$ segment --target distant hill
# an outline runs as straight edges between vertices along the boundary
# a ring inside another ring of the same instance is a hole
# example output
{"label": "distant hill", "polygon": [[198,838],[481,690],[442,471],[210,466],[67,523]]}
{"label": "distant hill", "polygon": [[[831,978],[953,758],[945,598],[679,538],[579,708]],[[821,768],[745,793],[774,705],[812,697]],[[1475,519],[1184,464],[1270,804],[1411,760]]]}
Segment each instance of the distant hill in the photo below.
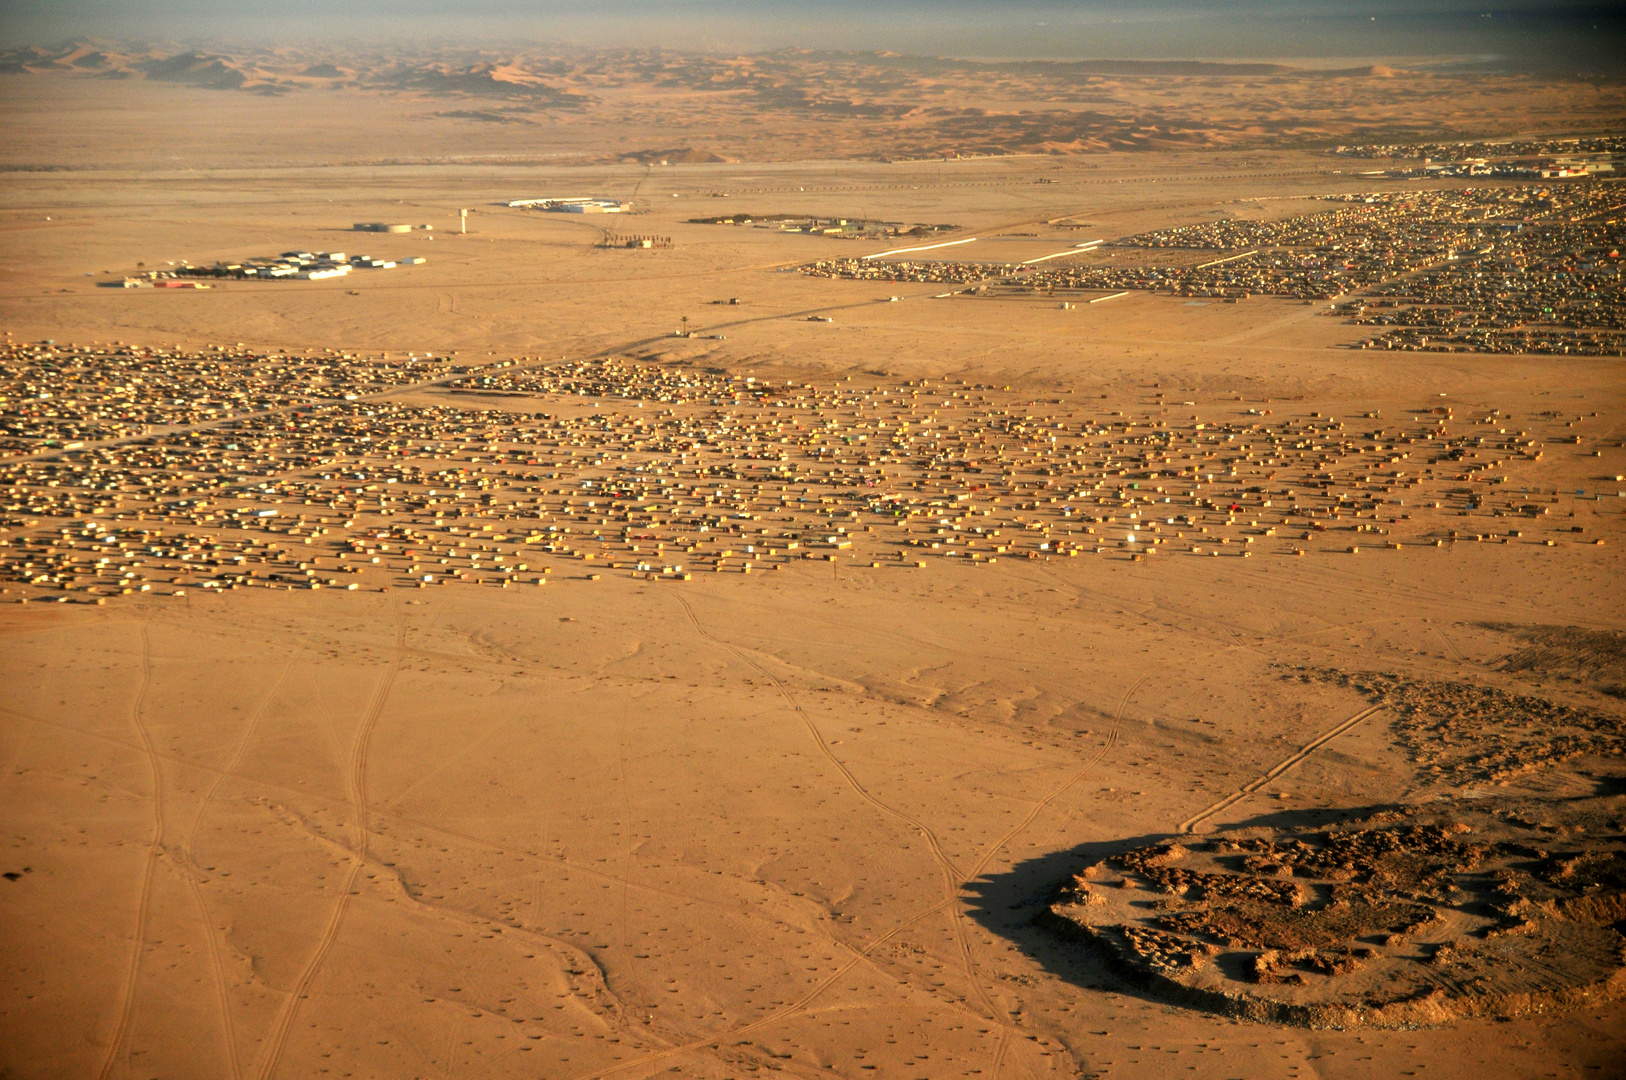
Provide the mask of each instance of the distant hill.
{"label": "distant hill", "polygon": [[635,162],[641,164],[656,164],[660,163],[685,164],[726,163],[734,160],[716,153],[690,148],[677,148],[662,150],[643,150],[628,152],[620,155],[619,160],[626,162]]}
{"label": "distant hill", "polygon": [[1444,64],[1303,68],[1281,63],[1111,59],[982,61],[951,57],[797,48],[751,53],[712,53],[646,48],[576,48],[520,43],[510,47],[353,45],[199,48],[90,38],[0,51],[0,78],[94,79],[162,84],[186,92],[265,95],[362,93],[400,103],[406,120],[435,120],[435,138],[477,137],[479,153],[673,165],[791,157],[907,159],[1024,154],[1056,155],[1238,148],[1331,148],[1338,145],[1459,140],[1565,128],[1566,134],[1606,129],[1626,111],[1626,83],[1554,76],[1543,81]]}
{"label": "distant hill", "polygon": [[182,83],[210,89],[234,90],[241,89],[250,81],[250,77],[239,64],[227,58],[188,52],[171,57],[148,61],[138,66],[149,79],[166,82]]}
{"label": "distant hill", "polygon": [[436,96],[520,99],[535,107],[577,107],[591,99],[559,84],[558,74],[571,72],[571,66],[551,57],[531,57],[522,61],[479,59],[462,60],[434,58],[406,60],[370,54],[316,57],[289,50],[205,53],[192,49],[165,50],[95,41],[75,41],[54,47],[26,46],[0,51],[0,75],[69,75],[148,80],[213,90],[285,93],[304,88],[347,86],[407,90]]}
{"label": "distant hill", "polygon": [[581,106],[590,100],[587,96],[571,93],[547,82],[518,65],[485,63],[462,67],[434,64],[400,68],[384,81],[399,88],[419,90],[437,95],[464,95],[482,97],[524,98],[534,103],[558,106]]}

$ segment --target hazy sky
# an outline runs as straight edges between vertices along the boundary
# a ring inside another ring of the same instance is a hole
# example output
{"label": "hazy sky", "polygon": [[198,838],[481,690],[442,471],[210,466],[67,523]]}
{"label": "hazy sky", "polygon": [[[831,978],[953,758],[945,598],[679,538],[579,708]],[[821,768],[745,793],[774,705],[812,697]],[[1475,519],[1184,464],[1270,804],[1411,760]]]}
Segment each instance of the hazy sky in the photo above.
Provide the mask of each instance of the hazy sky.
{"label": "hazy sky", "polygon": [[440,43],[550,42],[741,50],[796,46],[972,56],[1171,58],[1468,56],[1586,69],[1621,66],[1626,47],[1626,5],[1523,2],[1484,5],[1458,0],[1244,0],[1223,3],[1177,0],[1107,3],[1096,0],[574,0],[116,0],[0,0],[0,38],[8,45],[49,43],[80,35],[190,40],[422,40]]}

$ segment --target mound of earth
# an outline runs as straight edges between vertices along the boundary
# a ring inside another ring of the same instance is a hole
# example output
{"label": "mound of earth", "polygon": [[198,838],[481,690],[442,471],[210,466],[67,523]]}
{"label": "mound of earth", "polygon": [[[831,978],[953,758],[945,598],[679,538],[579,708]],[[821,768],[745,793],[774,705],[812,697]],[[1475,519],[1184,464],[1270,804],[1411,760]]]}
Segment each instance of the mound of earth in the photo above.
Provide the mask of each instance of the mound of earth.
{"label": "mound of earth", "polygon": [[1560,625],[1519,626],[1514,624],[1482,623],[1482,627],[1511,635],[1525,646],[1501,658],[1496,670],[1519,676],[1554,679],[1593,686],[1612,697],[1626,697],[1626,633]]}
{"label": "mound of earth", "polygon": [[[1248,829],[1133,849],[1087,866],[1065,885],[1041,918],[1050,927],[1099,949],[1127,979],[1178,1002],[1256,1020],[1315,1027],[1427,1025],[1470,1016],[1510,1016],[1615,996],[1626,986],[1626,841],[1619,821],[1599,818],[1617,810],[1618,796],[1579,800],[1565,809],[1566,823],[1531,823],[1515,804],[1455,806],[1447,816],[1436,807],[1380,811],[1333,828]],[[1584,844],[1557,839],[1585,835]]]}
{"label": "mound of earth", "polygon": [[1390,712],[1396,741],[1420,771],[1425,783],[1455,788],[1479,782],[1505,786],[1516,778],[1590,757],[1619,761],[1626,756],[1626,719],[1616,712],[1576,706],[1464,682],[1414,678],[1392,673],[1300,668],[1288,675],[1306,682],[1326,682],[1356,690]]}
{"label": "mound of earth", "polygon": [[643,164],[667,163],[676,164],[704,164],[729,163],[732,159],[710,151],[684,147],[669,149],[649,149],[625,152],[620,155],[620,160],[624,162]]}

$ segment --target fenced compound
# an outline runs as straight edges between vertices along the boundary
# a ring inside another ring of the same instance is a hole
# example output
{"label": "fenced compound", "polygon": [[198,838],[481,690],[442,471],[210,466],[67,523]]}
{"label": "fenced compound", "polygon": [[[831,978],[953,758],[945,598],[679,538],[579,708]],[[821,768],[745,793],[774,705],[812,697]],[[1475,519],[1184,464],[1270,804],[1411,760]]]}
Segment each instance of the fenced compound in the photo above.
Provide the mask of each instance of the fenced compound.
{"label": "fenced compound", "polygon": [[672,237],[648,235],[629,235],[606,233],[598,246],[609,248],[672,248],[673,244]]}

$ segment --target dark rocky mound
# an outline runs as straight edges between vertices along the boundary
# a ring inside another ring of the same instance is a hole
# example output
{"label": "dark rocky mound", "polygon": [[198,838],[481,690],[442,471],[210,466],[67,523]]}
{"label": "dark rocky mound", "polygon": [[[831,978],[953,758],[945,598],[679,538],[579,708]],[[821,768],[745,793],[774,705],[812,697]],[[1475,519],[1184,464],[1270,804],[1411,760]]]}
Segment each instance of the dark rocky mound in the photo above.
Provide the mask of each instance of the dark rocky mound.
{"label": "dark rocky mound", "polygon": [[1515,805],[1385,810],[1331,829],[1249,829],[1134,849],[1086,867],[1061,889],[1040,921],[1101,951],[1128,980],[1180,1003],[1256,1020],[1314,1027],[1429,1025],[1469,1016],[1510,1016],[1615,996],[1626,986],[1626,842],[1619,821],[1598,820],[1619,797],[1602,797],[1570,807],[1564,822],[1536,822]]}

